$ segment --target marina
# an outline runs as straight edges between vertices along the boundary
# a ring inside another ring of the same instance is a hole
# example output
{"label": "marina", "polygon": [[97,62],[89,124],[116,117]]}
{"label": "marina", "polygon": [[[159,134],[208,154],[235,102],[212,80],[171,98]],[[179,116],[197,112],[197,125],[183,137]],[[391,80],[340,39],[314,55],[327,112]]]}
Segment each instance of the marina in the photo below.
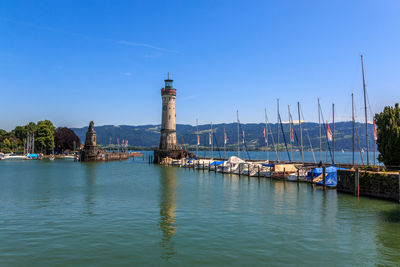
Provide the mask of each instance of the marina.
{"label": "marina", "polygon": [[275,266],[315,264],[344,265],[395,265],[400,261],[399,204],[363,197],[357,198],[348,194],[340,194],[333,190],[324,191],[305,183],[290,183],[279,180],[197,171],[187,168],[178,168],[148,163],[146,159],[150,154],[146,151],[144,158],[124,161],[75,163],[61,160],[49,161],[1,161],[0,195],[2,219],[0,225],[0,262],[2,266],[17,265],[55,265],[68,266],[76,263],[101,266],[114,265],[116,261],[125,265],[175,265],[184,263],[196,266],[211,264],[215,266],[234,265],[263,265],[267,262],[273,262]]}
{"label": "marina", "polygon": [[14,0],[2,2],[0,12],[0,85],[3,100],[0,127],[0,266],[306,266],[400,266],[400,129],[399,52],[400,38],[395,34],[400,25],[400,1],[213,1],[39,1]]}

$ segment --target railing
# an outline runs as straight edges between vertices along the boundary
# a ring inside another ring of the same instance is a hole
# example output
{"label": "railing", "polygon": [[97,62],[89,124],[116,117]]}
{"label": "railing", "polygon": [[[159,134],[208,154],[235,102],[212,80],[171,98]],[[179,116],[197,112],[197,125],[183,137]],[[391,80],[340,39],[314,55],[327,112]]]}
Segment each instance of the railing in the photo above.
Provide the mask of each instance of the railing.
{"label": "railing", "polygon": [[172,93],[176,94],[176,89],[168,89],[162,88],[161,91],[161,93]]}

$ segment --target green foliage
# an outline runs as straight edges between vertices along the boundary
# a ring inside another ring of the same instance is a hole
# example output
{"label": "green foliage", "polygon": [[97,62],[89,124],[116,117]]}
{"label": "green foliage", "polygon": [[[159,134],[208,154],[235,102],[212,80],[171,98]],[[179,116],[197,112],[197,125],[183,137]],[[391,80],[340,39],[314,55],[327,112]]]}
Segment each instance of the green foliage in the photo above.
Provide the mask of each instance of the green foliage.
{"label": "green foliage", "polygon": [[11,148],[11,143],[8,138],[5,138],[2,143],[3,147],[2,146],[3,150],[3,151],[8,152],[9,152],[9,151]]}
{"label": "green foliage", "polygon": [[48,154],[51,153],[54,147],[54,134],[55,128],[51,121],[47,120],[43,121],[39,121],[36,128],[35,137],[35,145],[38,151]]}
{"label": "green foliage", "polygon": [[27,136],[27,126],[16,126],[16,127],[12,132],[16,138],[17,138],[22,141],[25,141]]}
{"label": "green foliage", "polygon": [[383,112],[375,115],[376,125],[377,123],[378,141],[377,139],[378,150],[380,153],[378,160],[382,162],[387,166],[398,167],[400,166],[400,108],[397,102],[394,107],[386,106]]}

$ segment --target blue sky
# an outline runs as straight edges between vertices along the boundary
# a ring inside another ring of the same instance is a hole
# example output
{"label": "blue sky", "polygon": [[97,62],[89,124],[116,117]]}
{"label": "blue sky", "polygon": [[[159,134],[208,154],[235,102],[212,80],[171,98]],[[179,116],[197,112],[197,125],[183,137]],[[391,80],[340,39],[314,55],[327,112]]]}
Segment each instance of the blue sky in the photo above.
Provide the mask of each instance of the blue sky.
{"label": "blue sky", "polygon": [[369,114],[379,112],[383,107],[400,101],[400,1],[392,1],[155,1],[0,1],[0,89],[2,104],[0,127],[8,130],[31,121],[50,119],[58,126],[78,127],[87,125],[93,119],[97,125],[112,124],[138,125],[159,123],[161,119],[161,104],[160,89],[169,71],[177,89],[177,123],[195,124],[197,118],[200,124],[236,121],[236,109],[242,122],[264,122],[264,107],[272,121],[276,121],[276,98],[280,99],[282,120],[287,120],[287,108],[289,104],[295,118],[297,101],[301,102],[306,121],[317,121],[317,97],[321,99],[324,115],[328,119],[332,116],[331,106],[334,101],[336,120],[348,120],[351,116],[351,93],[354,91],[358,117],[362,118],[362,87],[360,53],[364,54],[368,95],[372,110]]}

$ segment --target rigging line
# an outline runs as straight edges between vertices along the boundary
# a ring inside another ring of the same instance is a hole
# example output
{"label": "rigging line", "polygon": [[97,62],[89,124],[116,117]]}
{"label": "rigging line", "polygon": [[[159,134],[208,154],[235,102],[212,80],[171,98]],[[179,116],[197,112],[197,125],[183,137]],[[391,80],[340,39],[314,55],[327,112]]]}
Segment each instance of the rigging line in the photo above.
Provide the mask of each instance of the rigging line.
{"label": "rigging line", "polygon": [[283,129],[283,127],[280,114],[278,114],[280,124],[281,128],[280,126],[284,140],[287,153],[288,154],[289,162],[291,162],[291,159],[290,154],[288,150],[286,139]]}
{"label": "rigging line", "polygon": [[[307,132],[308,138],[312,153],[314,161],[316,164],[316,160],[312,145],[310,137],[307,129],[305,128],[304,130]],[[301,115],[304,121],[305,121],[305,119],[301,106],[300,109]]]}
{"label": "rigging line", "polygon": [[307,134],[310,146],[314,161],[314,163],[317,163],[316,160],[314,152],[310,138],[309,134],[307,129],[304,129]]}
{"label": "rigging line", "polygon": [[296,141],[297,148],[299,146],[299,142],[296,131],[295,130],[293,119],[291,114],[290,112],[289,119],[292,126],[292,128]]}
{"label": "rigging line", "polygon": [[330,155],[332,163],[333,161],[332,152],[330,148],[329,141],[327,135],[327,131],[326,124],[323,122],[325,121],[323,116],[322,109],[321,110],[321,115],[324,127],[323,128],[325,131],[326,143],[327,141],[328,148]]}
{"label": "rigging line", "polygon": [[270,130],[272,142],[273,146],[275,149],[277,160],[279,163],[279,157],[278,153],[277,148],[275,145],[274,136],[273,138],[272,128],[269,122],[268,117],[266,112],[265,111],[265,115],[267,123],[267,129],[268,127],[267,131]]}
{"label": "rigging line", "polygon": [[[243,142],[244,147],[246,152],[248,156],[248,159],[251,160],[251,158],[249,152],[247,148],[246,142]],[[240,130],[242,130],[243,133],[243,128],[242,127],[240,121],[238,121],[239,122],[239,126]]]}
{"label": "rigging line", "polygon": [[218,144],[217,139],[213,131],[212,134],[213,136],[218,150],[219,158],[222,158],[220,153],[220,149]]}

